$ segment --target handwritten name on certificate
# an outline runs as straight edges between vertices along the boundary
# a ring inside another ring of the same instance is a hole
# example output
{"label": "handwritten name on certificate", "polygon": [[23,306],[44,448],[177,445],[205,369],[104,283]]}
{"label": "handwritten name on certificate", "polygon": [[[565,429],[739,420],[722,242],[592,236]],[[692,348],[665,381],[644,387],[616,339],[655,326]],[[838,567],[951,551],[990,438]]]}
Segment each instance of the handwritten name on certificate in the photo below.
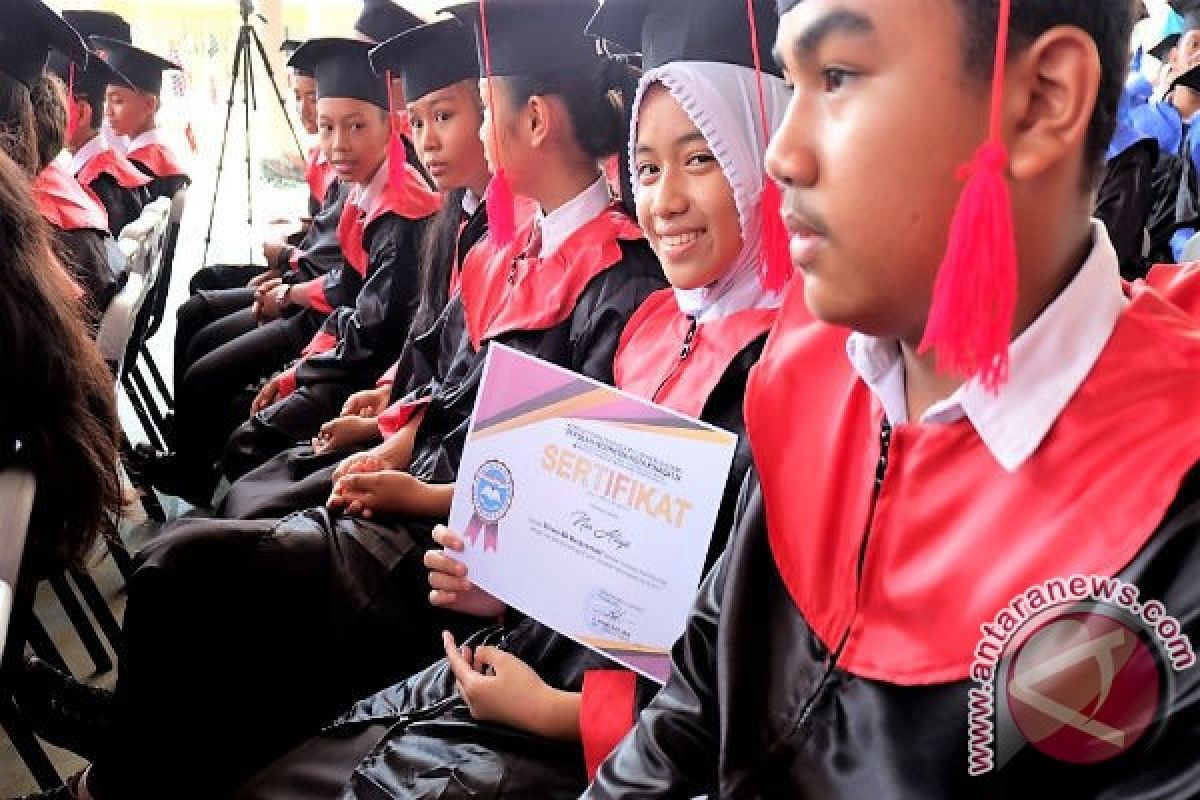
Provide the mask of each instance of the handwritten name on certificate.
{"label": "handwritten name on certificate", "polygon": [[683,630],[697,590],[738,437],[493,342],[490,349],[457,482],[450,517],[451,528],[463,534],[468,547],[462,557],[472,582],[525,614],[632,669],[663,683],[669,674],[669,650]]}

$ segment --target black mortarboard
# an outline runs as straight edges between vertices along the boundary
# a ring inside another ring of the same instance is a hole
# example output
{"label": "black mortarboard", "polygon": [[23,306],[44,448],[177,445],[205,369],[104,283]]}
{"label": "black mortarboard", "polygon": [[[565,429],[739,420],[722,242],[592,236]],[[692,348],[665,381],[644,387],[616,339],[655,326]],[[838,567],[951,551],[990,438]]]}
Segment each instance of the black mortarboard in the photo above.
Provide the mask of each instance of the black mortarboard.
{"label": "black mortarboard", "polygon": [[62,16],[85,40],[92,36],[100,36],[132,44],[131,28],[128,22],[118,14],[112,12],[80,10],[64,10]]}
{"label": "black mortarboard", "polygon": [[376,43],[382,42],[411,29],[423,25],[426,21],[390,0],[364,0],[363,8],[354,26],[356,31]]}
{"label": "black mortarboard", "polygon": [[375,105],[385,110],[389,109],[389,94],[386,82],[375,75],[369,62],[370,43],[352,39],[338,38],[317,38],[306,41],[289,59],[287,64],[306,74],[311,74],[316,80],[318,97],[334,97],[358,99]]}
{"label": "black mortarboard", "polygon": [[[726,0],[606,0],[587,26],[587,33],[642,53],[644,69],[651,69],[670,62],[702,61],[734,64],[754,69],[755,63],[745,3]],[[778,74],[771,51],[776,37],[778,19],[773,0],[754,0],[754,10],[757,27],[760,59],[764,70]]]}
{"label": "black mortarboard", "polygon": [[311,69],[302,69],[292,64],[290,60],[292,56],[304,43],[302,40],[290,39],[285,39],[281,44],[279,49],[288,59],[288,66],[298,75],[306,77],[313,78],[314,76]]}
{"label": "black mortarboard", "polygon": [[[91,95],[98,92],[102,94],[107,86],[114,85],[134,88],[128,80],[101,58],[92,56],[84,67],[56,51],[51,53],[45,69],[58,76],[71,87],[72,92],[77,95]],[[70,69],[73,62],[75,67],[73,76]]]}
{"label": "black mortarboard", "polygon": [[134,88],[150,94],[159,95],[162,85],[162,72],[168,70],[182,70],[179,65],[171,61],[122,41],[94,35],[90,40],[94,50]]}
{"label": "black mortarboard", "polygon": [[[492,76],[507,76],[558,71],[584,67],[599,59],[595,42],[585,35],[584,30],[597,8],[596,0],[487,0],[486,12]],[[475,33],[478,62],[482,73],[485,65],[484,41],[480,29],[480,10],[478,2],[462,2],[443,9],[458,18]]]}
{"label": "black mortarboard", "polygon": [[36,85],[46,65],[50,49],[59,51],[78,64],[86,64],[88,56],[84,42],[77,32],[61,17],[39,0],[8,0],[0,14],[0,71],[31,89]]}
{"label": "black mortarboard", "polygon": [[371,64],[379,76],[389,71],[402,79],[404,97],[412,101],[464,80],[479,79],[480,72],[472,38],[468,31],[455,19],[449,18],[418,27],[390,39],[371,50],[370,56]]}

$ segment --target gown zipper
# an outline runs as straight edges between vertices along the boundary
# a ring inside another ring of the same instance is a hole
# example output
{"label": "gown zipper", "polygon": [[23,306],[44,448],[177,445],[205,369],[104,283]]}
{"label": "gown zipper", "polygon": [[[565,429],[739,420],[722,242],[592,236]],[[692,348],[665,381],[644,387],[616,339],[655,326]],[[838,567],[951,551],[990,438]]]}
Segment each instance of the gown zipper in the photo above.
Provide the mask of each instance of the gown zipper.
{"label": "gown zipper", "polygon": [[663,379],[651,397],[651,402],[657,402],[660,393],[682,365],[687,359],[692,351],[694,340],[698,326],[697,317],[689,316],[689,327],[684,337],[678,359],[674,362],[671,369]]}

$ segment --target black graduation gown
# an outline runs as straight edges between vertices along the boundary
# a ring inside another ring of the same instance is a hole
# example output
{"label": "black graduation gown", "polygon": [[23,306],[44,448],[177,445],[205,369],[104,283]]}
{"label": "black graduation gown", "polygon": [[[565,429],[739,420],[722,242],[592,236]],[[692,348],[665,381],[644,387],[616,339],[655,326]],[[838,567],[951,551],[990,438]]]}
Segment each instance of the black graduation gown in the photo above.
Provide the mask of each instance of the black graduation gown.
{"label": "black graduation gown", "polygon": [[[453,674],[444,658],[405,681],[361,701],[320,735],[294,750],[255,778],[236,796],[241,800],[404,798],[422,800],[486,797],[499,798],[574,798],[588,785],[581,744],[552,741],[506,726],[475,720],[456,690]],[[614,663],[529,618],[481,633],[473,644],[494,644],[514,654],[531,666],[548,685],[561,690],[584,693],[584,676],[591,670],[613,670]],[[739,435],[739,441],[707,561],[710,566],[724,548],[742,481],[751,463],[750,447],[744,435],[743,404],[747,375],[762,351],[766,336],[764,332],[733,357],[703,403],[702,419]],[[660,688],[655,682],[637,675],[633,709],[644,708]]]}
{"label": "black graduation gown", "polygon": [[[1055,760],[1021,741],[1012,758],[973,778],[972,731],[1002,729],[971,718],[979,659],[995,618],[1024,603],[1026,615],[1037,610],[1027,588],[1087,575],[1116,577],[1162,603],[1192,641],[1200,630],[1200,440],[1179,413],[1200,393],[1200,359],[1191,322],[1148,293],[1135,291],[1100,359],[1029,460],[1011,474],[997,464],[968,422],[879,428],[881,411],[861,381],[846,379],[845,336],[819,324],[775,333],[749,388],[746,413],[757,467],[748,479],[728,550],[701,588],[684,635],[672,651],[673,675],[602,769],[585,797],[870,798],[885,800],[1036,797],[1187,798],[1200,793],[1200,671],[1194,664],[1174,673],[1157,715],[1164,727],[1109,760],[1087,765]],[[1157,351],[1151,368],[1137,362],[1152,341]],[[1145,393],[1158,399],[1157,408],[1129,401]],[[1098,658],[1094,669],[1069,680],[1085,680],[1105,672]],[[994,699],[998,711],[1008,684],[1002,680]],[[1093,712],[1098,720],[1109,710],[1103,698]]]}
{"label": "black graduation gown", "polygon": [[[89,786],[99,798],[159,797],[168,781],[177,797],[217,798],[357,699],[408,674],[437,657],[441,629],[466,632],[479,622],[429,607],[423,558],[438,520],[409,517],[364,519],[340,516],[316,507],[279,521],[186,520],[169,526],[138,555],[138,567],[130,580],[125,629],[127,643],[115,696],[117,727],[110,750],[93,764]],[[621,259],[591,280],[577,297],[567,318],[547,329],[510,331],[495,340],[600,380],[611,380],[613,355],[624,323],[647,294],[663,285],[661,269],[643,241],[621,242]],[[467,333],[461,295],[453,298],[429,335],[439,342],[439,369],[431,383],[411,396],[428,399],[409,472],[428,483],[454,482],[487,350],[474,348]],[[163,697],[178,697],[180,685],[188,688],[166,721],[162,713]]]}
{"label": "black graduation gown", "polygon": [[1154,201],[1154,173],[1158,158],[1157,142],[1148,139],[1137,143],[1108,162],[1104,178],[1098,194],[1095,216],[1104,222],[1118,257],[1122,276],[1128,281],[1143,277],[1148,267],[1142,254],[1147,234],[1147,226]]}
{"label": "black graduation gown", "polygon": [[[287,396],[245,422],[232,434],[222,457],[222,471],[232,482],[286,449],[315,435],[323,423],[334,417],[351,393],[371,385],[400,356],[417,305],[419,277],[419,245],[426,222],[388,213],[373,221],[365,230],[364,241],[368,254],[367,276],[356,291],[352,305],[338,305],[323,323],[320,333],[337,342],[333,349],[301,359],[289,372],[296,389]],[[338,271],[346,285],[357,283],[358,271],[343,266]]]}
{"label": "black graduation gown", "polygon": [[178,190],[191,184],[190,178],[186,175],[158,176],[149,166],[135,158],[129,158],[130,162],[140,171],[152,179],[145,187],[150,202],[161,197],[172,198]]}
{"label": "black graduation gown", "polygon": [[86,186],[104,207],[108,214],[110,233],[117,238],[124,227],[138,218],[149,199],[147,190],[143,187],[129,189],[121,186],[111,174],[101,173]]}
{"label": "black graduation gown", "polygon": [[55,253],[83,290],[89,314],[90,324],[95,327],[110,303],[123,284],[127,274],[125,270],[114,263],[120,252],[113,253],[113,243],[107,231],[84,228],[69,230],[51,226],[51,231]]}
{"label": "black graduation gown", "polygon": [[[310,444],[303,444],[280,453],[234,482],[218,507],[216,516],[227,519],[260,519],[279,518],[293,511],[322,504],[331,495],[333,470],[340,461],[349,455],[349,451],[332,451],[317,455]],[[413,330],[401,355],[391,393],[391,402],[401,401],[407,394],[424,386],[433,378],[441,343],[431,330],[420,332]],[[481,205],[466,222],[458,237],[456,268],[460,270],[468,252],[487,232],[486,207]]]}

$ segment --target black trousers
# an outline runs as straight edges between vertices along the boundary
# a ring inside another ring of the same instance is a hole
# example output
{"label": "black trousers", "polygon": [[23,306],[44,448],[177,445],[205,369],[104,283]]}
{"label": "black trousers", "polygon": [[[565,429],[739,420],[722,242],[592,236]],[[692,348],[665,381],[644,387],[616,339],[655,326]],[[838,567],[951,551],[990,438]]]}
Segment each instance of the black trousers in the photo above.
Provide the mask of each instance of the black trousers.
{"label": "black trousers", "polygon": [[[187,370],[195,360],[215,347],[257,327],[257,323],[250,311],[253,300],[253,290],[245,288],[235,289],[206,290],[194,294],[178,308],[176,313],[177,323],[174,344],[175,381],[177,391]],[[203,337],[199,334],[212,326],[216,326]],[[198,338],[202,338],[202,344],[197,343]]]}
{"label": "black trousers", "polygon": [[189,283],[189,289],[192,294],[206,290],[241,288],[245,287],[252,278],[266,271],[266,267],[259,265],[210,265],[197,270]]}
{"label": "black trousers", "polygon": [[247,419],[250,400],[246,387],[282,368],[298,355],[320,324],[317,314],[306,311],[244,331],[247,311],[229,315],[207,326],[194,337],[191,354],[204,353],[186,368],[181,382],[177,381],[176,408],[176,454],[182,482],[195,488],[195,496],[206,502],[217,480],[214,466],[232,432]]}

